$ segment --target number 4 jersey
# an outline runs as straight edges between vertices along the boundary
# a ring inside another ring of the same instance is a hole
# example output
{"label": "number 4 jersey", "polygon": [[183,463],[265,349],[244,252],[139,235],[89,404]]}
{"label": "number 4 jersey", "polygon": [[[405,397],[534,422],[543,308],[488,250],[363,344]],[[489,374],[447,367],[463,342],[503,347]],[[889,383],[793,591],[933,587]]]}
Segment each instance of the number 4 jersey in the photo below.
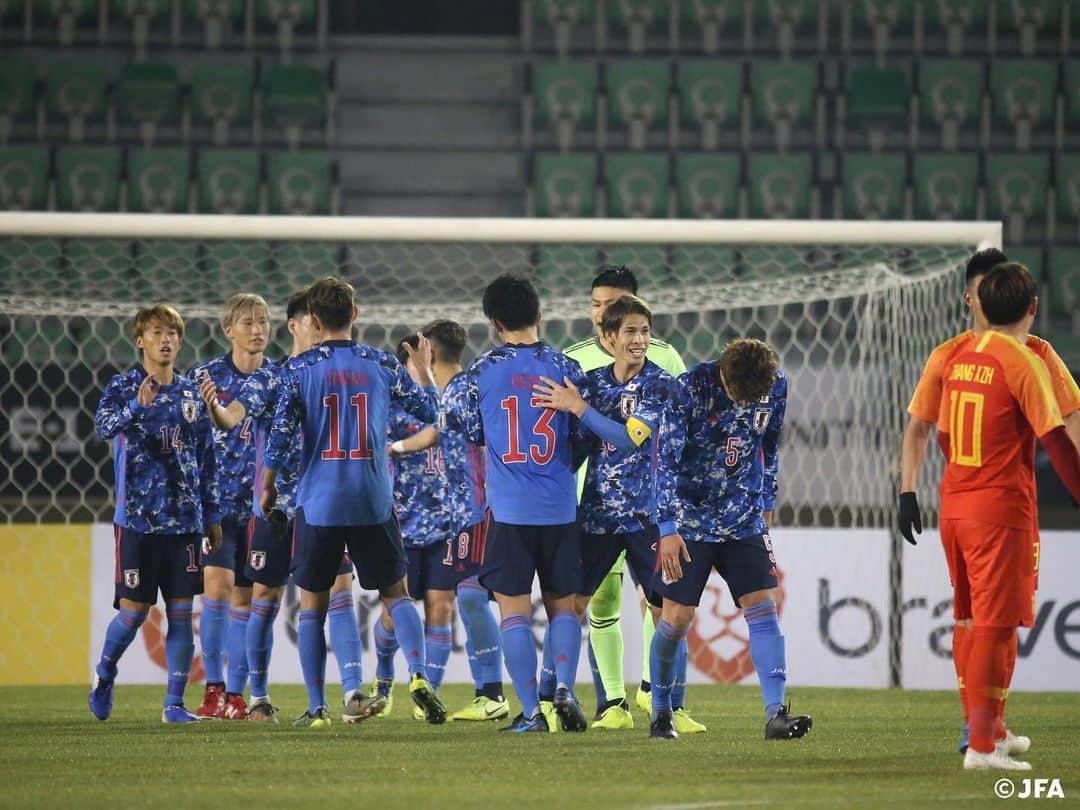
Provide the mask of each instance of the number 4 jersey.
{"label": "number 4 jersey", "polygon": [[533,387],[543,376],[561,383],[565,377],[581,388],[586,379],[577,362],[541,343],[527,345],[505,344],[478,356],[466,370],[451,380],[442,397],[447,431],[462,434],[467,441],[488,447],[487,496],[495,521],[521,525],[561,525],[575,521],[577,484],[573,468],[570,435],[574,420],[569,414],[534,405]]}
{"label": "number 4 jersey", "polygon": [[286,362],[280,376],[281,391],[273,421],[264,468],[280,471],[287,458],[294,433],[303,430],[302,473],[297,498],[297,508],[303,508],[306,523],[316,526],[344,526],[367,525],[385,522],[391,518],[392,498],[386,446],[390,401],[394,400],[422,422],[431,423],[437,418],[438,396],[435,387],[420,388],[393,355],[349,340],[329,340]]}

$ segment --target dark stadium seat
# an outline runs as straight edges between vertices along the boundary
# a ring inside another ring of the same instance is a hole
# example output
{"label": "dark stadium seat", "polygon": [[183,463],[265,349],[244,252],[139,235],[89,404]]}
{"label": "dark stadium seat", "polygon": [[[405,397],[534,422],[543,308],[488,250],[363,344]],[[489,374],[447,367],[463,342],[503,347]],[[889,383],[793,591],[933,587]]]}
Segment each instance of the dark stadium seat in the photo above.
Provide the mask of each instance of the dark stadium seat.
{"label": "dark stadium seat", "polygon": [[307,151],[303,152],[276,152],[269,155],[267,163],[267,186],[270,214],[306,215],[327,215],[333,213],[331,202],[332,160],[330,153]]}
{"label": "dark stadium seat", "polygon": [[35,90],[37,78],[36,71],[32,62],[23,56],[16,54],[0,56],[0,146],[7,143],[17,124],[31,125],[35,123],[37,112],[37,100]]}
{"label": "dark stadium seat", "polygon": [[[74,33],[77,28],[97,26],[99,19],[99,2],[104,3],[108,0],[33,0],[33,18],[36,30],[55,30],[57,42],[62,45],[71,45],[74,41]],[[24,4],[31,1],[24,0]]]}
{"label": "dark stadium seat", "polygon": [[[907,146],[908,140],[909,108],[911,104],[908,75],[906,70],[894,67],[884,68],[849,63],[837,124],[837,144],[841,149],[868,145],[875,151],[885,148]],[[867,138],[861,137],[865,131]]]}
{"label": "dark stadium seat", "polygon": [[817,0],[783,0],[783,2],[754,2],[752,49],[756,52],[774,50],[786,57],[796,50],[801,52],[810,51],[816,52],[819,47],[819,27],[825,13],[822,3]]}
{"label": "dark stadium seat", "polygon": [[999,138],[995,146],[1002,147],[1010,146],[1021,152],[1036,147],[1050,146],[1055,120],[1058,84],[1057,62],[1030,59],[1026,60],[997,60],[992,63],[990,80],[995,123],[1005,131],[1013,130],[1015,143],[1008,144]]}
{"label": "dark stadium seat", "polygon": [[813,166],[810,154],[797,154],[779,155],[763,153],[754,153],[748,158],[747,179],[749,216],[753,218],[804,218],[819,214],[813,210]]}
{"label": "dark stadium seat", "polygon": [[49,164],[49,152],[46,146],[8,146],[0,148],[0,210],[45,210],[48,206]]}
{"label": "dark stadium seat", "polygon": [[663,247],[647,246],[620,246],[600,248],[600,261],[607,264],[629,267],[635,274],[640,286],[639,291],[643,296],[647,296],[649,290],[658,290],[671,281],[671,272],[668,266],[667,252]]}
{"label": "dark stadium seat", "polygon": [[257,12],[260,22],[274,26],[277,32],[278,47],[283,57],[287,57],[293,46],[293,34],[299,30],[313,30],[316,22],[316,0],[257,0]]}
{"label": "dark stadium seat", "polygon": [[149,41],[149,32],[152,24],[162,20],[171,22],[172,0],[112,0],[110,7],[110,24],[120,22],[130,27],[137,62],[146,58]]}
{"label": "dark stadium seat", "polygon": [[570,155],[539,153],[535,157],[530,203],[531,215],[542,217],[591,217],[596,215],[598,170],[596,155],[576,154]]}
{"label": "dark stadium seat", "polygon": [[212,295],[211,289],[199,267],[199,243],[192,240],[147,240],[135,244],[136,279],[133,283],[133,292],[140,300],[176,300],[180,294],[177,289],[176,279],[185,278],[184,292],[194,301],[207,299],[198,297],[204,293]]}
{"label": "dark stadium seat", "polygon": [[129,149],[127,167],[128,209],[135,212],[158,213],[185,213],[189,210],[190,194],[190,154],[187,148]]}
{"label": "dark stadium seat", "polygon": [[1022,264],[1027,267],[1036,282],[1044,282],[1043,251],[1042,247],[1034,246],[1006,246],[1009,259]]}
{"label": "dark stadium seat", "polygon": [[1056,52],[1060,42],[1061,0],[997,0],[998,52],[1018,52],[1026,56]]}
{"label": "dark stadium seat", "polygon": [[977,218],[977,198],[979,173],[978,156],[968,153],[921,153],[915,153],[913,166],[914,218],[922,220],[973,220]]}
{"label": "dark stadium seat", "polygon": [[59,270],[62,256],[60,242],[54,239],[14,238],[0,239],[0,276],[8,280],[11,289],[18,290],[32,289],[45,296],[59,296],[64,294],[64,279]]}
{"label": "dark stadium seat", "polygon": [[676,156],[675,168],[678,217],[689,218],[735,218],[739,216],[739,191],[741,183],[741,160],[738,154],[698,153],[681,153]]}
{"label": "dark stadium seat", "polygon": [[322,145],[327,142],[330,101],[330,91],[325,70],[306,66],[280,66],[268,69],[263,76],[262,93],[264,133],[283,131],[285,140],[291,150],[300,146],[306,134],[313,134],[317,144]]}
{"label": "dark stadium seat", "polygon": [[85,138],[88,126],[104,123],[106,108],[106,95],[109,73],[108,69],[100,60],[57,57],[48,60],[46,97],[49,121],[67,124],[66,140],[73,143],[79,143]]}
{"label": "dark stadium seat", "polygon": [[[770,131],[769,144],[782,152],[793,145],[799,146],[824,145],[818,143],[818,130],[825,123],[820,120],[818,89],[818,62],[805,60],[783,62],[756,60],[751,61],[750,88],[752,103],[752,117],[755,131],[766,129]],[[755,146],[759,139],[755,137]]]}
{"label": "dark stadium seat", "polygon": [[985,53],[988,34],[988,12],[990,4],[987,0],[931,0],[923,3],[924,16],[923,25],[924,48],[931,51],[945,51],[951,56],[975,56]]}
{"label": "dark stadium seat", "polygon": [[84,146],[86,147],[62,147],[57,150],[57,162],[56,177],[58,210],[65,211],[101,212],[118,210],[121,160],[121,150],[117,148]]}
{"label": "dark stadium seat", "polygon": [[721,50],[721,42],[735,42],[739,51],[744,49],[745,30],[748,20],[742,0],[684,0],[681,4],[680,33],[680,49],[685,52],[701,51],[707,54],[714,54]]}
{"label": "dark stadium seat", "polygon": [[[1080,149],[1080,60],[1073,59],[1066,61],[1063,92],[1065,97],[1063,125],[1067,146]],[[1076,40],[1080,44],[1080,36]],[[1080,15],[1080,9],[1076,12]]]}
{"label": "dark stadium seat", "polygon": [[921,138],[925,138],[945,151],[952,151],[961,146],[974,147],[982,144],[981,120],[984,103],[984,69],[981,61],[924,59],[919,62],[919,112],[922,129]]}
{"label": "dark stadium seat", "polygon": [[282,242],[273,247],[272,257],[275,270],[270,277],[279,283],[278,294],[279,300],[284,300],[296,289],[312,283],[328,275],[339,275],[342,271],[342,267],[340,246],[328,243],[302,241],[304,242]]}
{"label": "dark stadium seat", "polygon": [[1080,334],[1080,247],[1054,247],[1050,253],[1048,280],[1051,299],[1049,303],[1051,313],[1061,317],[1071,319],[1071,329],[1073,334]]}
{"label": "dark stadium seat", "polygon": [[183,8],[185,16],[191,20],[198,21],[204,28],[204,43],[207,48],[215,49],[221,47],[222,43],[229,35],[243,24],[245,12],[245,0],[184,0]]}
{"label": "dark stadium seat", "polygon": [[534,267],[533,268],[538,288],[543,296],[579,296],[583,288],[587,288],[591,280],[592,274],[601,261],[598,250],[595,246],[572,245],[541,245],[536,250]]}
{"label": "dark stadium seat", "polygon": [[593,133],[597,125],[596,104],[598,85],[598,67],[593,61],[585,62],[535,63],[532,67],[532,123],[537,133],[545,133],[547,137],[541,139],[540,143],[555,144],[562,152],[571,149],[579,136],[586,135],[586,143],[595,144]]}
{"label": "dark stadium seat", "polygon": [[525,47],[541,50],[554,50],[562,57],[575,48],[595,49],[596,44],[596,0],[526,0],[521,13],[528,21],[529,36]]}
{"label": "dark stadium seat", "polygon": [[661,218],[668,216],[668,184],[669,180],[668,157],[666,153],[616,153],[605,156],[606,215],[610,217]]}
{"label": "dark stadium seat", "polygon": [[177,71],[174,65],[162,63],[134,63],[124,66],[115,95],[118,122],[123,125],[132,125],[138,127],[138,137],[144,146],[152,145],[163,127],[179,126],[181,109],[181,89]]}
{"label": "dark stadium seat", "polygon": [[634,53],[642,53],[650,40],[658,40],[666,45],[668,41],[671,3],[666,0],[610,0],[607,4],[608,45],[617,49],[624,49]]}
{"label": "dark stadium seat", "polygon": [[205,262],[209,280],[238,289],[257,289],[263,284],[262,280],[268,269],[270,249],[266,243],[250,241],[216,241],[205,243]]}
{"label": "dark stadium seat", "polygon": [[626,145],[633,150],[667,146],[670,93],[670,67],[668,61],[635,58],[609,61],[606,66],[605,82],[609,132],[626,133]]}
{"label": "dark stadium seat", "polygon": [[842,214],[845,219],[897,219],[903,217],[904,199],[906,183],[906,156],[901,154],[869,154],[845,153],[840,157],[842,169]]}
{"label": "dark stadium seat", "polygon": [[986,158],[986,186],[987,212],[990,219],[1002,219],[1005,224],[1005,238],[1007,243],[1025,242],[1031,224],[1045,220],[1047,212],[1047,193],[1049,185],[1050,165],[1049,156],[1041,154],[989,153]]}
{"label": "dark stadium seat", "polygon": [[[742,145],[743,69],[741,62],[710,59],[681,59],[677,65],[679,122],[683,129],[694,132],[701,149],[714,150],[722,145],[731,147]],[[696,141],[681,144],[686,148]]]}
{"label": "dark stadium seat", "polygon": [[249,64],[216,64],[200,62],[192,68],[191,77],[190,103],[193,126],[210,128],[209,138],[216,145],[222,146],[228,144],[236,134],[235,129],[248,128],[240,140],[251,141],[250,127],[252,122],[254,73]]}
{"label": "dark stadium seat", "polygon": [[255,214],[259,211],[260,164],[259,155],[253,151],[232,149],[204,149],[199,151],[197,159],[198,208],[201,213]]}
{"label": "dark stadium seat", "polygon": [[890,52],[909,50],[914,40],[915,10],[915,0],[845,0],[844,13],[848,15],[851,37],[849,51],[864,53],[871,52],[880,60],[885,58]]}
{"label": "dark stadium seat", "polygon": [[130,298],[133,275],[132,243],[128,240],[100,239],[80,240],[70,240],[64,247],[64,256],[69,272],[68,295],[73,295],[79,300],[96,300],[109,301],[124,300]]}
{"label": "dark stadium seat", "polygon": [[[1062,153],[1058,158],[1055,170],[1056,190],[1056,207],[1058,230],[1057,239],[1063,241],[1080,242],[1080,152]],[[1070,226],[1068,233],[1062,233],[1065,229],[1060,226],[1067,222]]]}

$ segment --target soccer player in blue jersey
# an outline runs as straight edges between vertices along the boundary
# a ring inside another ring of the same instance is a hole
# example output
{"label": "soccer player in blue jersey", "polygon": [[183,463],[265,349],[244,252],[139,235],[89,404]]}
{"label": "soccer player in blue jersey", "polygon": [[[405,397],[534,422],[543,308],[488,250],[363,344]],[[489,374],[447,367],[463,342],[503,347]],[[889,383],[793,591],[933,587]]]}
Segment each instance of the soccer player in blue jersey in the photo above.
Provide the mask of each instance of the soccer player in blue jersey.
{"label": "soccer player in blue jersey", "polygon": [[[658,537],[674,533],[678,520],[675,473],[680,447],[680,388],[675,378],[645,356],[650,344],[652,312],[637,296],[623,295],[605,308],[601,321],[602,333],[615,358],[612,364],[587,372],[587,384],[580,392],[547,379],[536,389],[541,403],[582,417],[589,406],[608,419],[603,432],[593,441],[577,519],[582,531],[582,586],[577,602],[578,614],[583,616],[593,594],[624,554],[635,580],[650,589],[655,566]],[[600,705],[594,728],[633,728],[633,719],[626,705],[624,694],[616,694]],[[550,662],[545,660],[540,692],[541,700],[554,689]]]}
{"label": "soccer player in blue jersey", "polygon": [[[243,720],[248,715],[243,693],[247,682],[246,635],[252,597],[251,584],[244,571],[257,446],[252,419],[247,417],[230,430],[215,429],[214,436],[220,474],[223,540],[221,549],[205,558],[205,588],[200,619],[200,639],[206,676],[206,684],[203,701],[196,713],[201,717]],[[229,354],[194,365],[187,375],[198,384],[208,377],[214,384],[218,401],[226,405],[234,399],[247,379],[267,363],[264,354],[270,331],[268,308],[261,296],[239,292],[225,302],[220,321],[223,331],[232,346]],[[223,652],[228,664],[226,677]]]}
{"label": "soccer player in blue jersey", "polygon": [[[449,717],[456,721],[490,721],[508,717],[509,709],[502,690],[502,660],[498,624],[490,608],[488,591],[477,583],[477,575],[483,562],[489,522],[486,495],[484,449],[468,441],[460,434],[447,429],[441,416],[439,428],[430,427],[392,443],[391,452],[398,456],[415,452],[426,453],[437,443],[446,472],[449,497],[454,504],[456,524],[439,563],[440,579],[455,586],[458,607],[466,632],[466,648],[475,688],[473,701]],[[463,380],[461,360],[468,336],[460,325],[450,320],[438,319],[422,327],[421,333],[431,341],[433,353],[433,372],[438,388],[444,393]],[[396,642],[386,633],[384,625],[376,628],[376,646],[381,666],[397,649]],[[385,681],[379,684],[386,691]]]}
{"label": "soccer player in blue jersey", "polygon": [[576,523],[576,485],[570,437],[576,421],[567,414],[539,405],[532,387],[543,377],[585,384],[579,364],[538,341],[539,296],[529,279],[505,274],[488,284],[483,296],[483,310],[504,344],[479,356],[443,395],[447,431],[460,432],[470,443],[487,446],[489,502],[493,517],[479,583],[494,593],[500,609],[503,653],[522,711],[506,730],[518,732],[548,732],[548,721],[540,710],[537,688],[537,657],[531,626],[531,587],[537,574],[551,626],[550,638],[557,675],[554,707],[564,731],[585,731],[588,724],[572,693],[581,643],[581,627],[573,605],[580,586],[580,540]]}
{"label": "soccer player in blue jersey", "polygon": [[672,724],[672,690],[678,649],[688,630],[713,567],[721,574],[748,624],[751,656],[760,681],[766,716],[765,739],[790,739],[804,736],[813,725],[810,716],[791,716],[784,702],[786,675],[785,642],[778,623],[776,565],[764,513],[772,510],[776,488],[776,466],[787,395],[787,380],[771,347],[759,340],[739,339],[727,344],[718,361],[701,363],[682,375],[686,440],[679,467],[678,496],[682,510],[678,533],[665,534],[659,542],[659,568],[653,580],[653,591],[662,598],[662,614],[651,645],[653,718],[649,736],[674,739],[678,736]]}
{"label": "soccer player in blue jersey", "polygon": [[211,553],[221,545],[220,510],[217,487],[217,468],[209,420],[195,385],[174,370],[184,331],[184,322],[174,308],[160,304],[138,310],[133,327],[135,344],[142,354],[141,363],[130,371],[114,376],[104,390],[95,418],[96,432],[113,443],[116,501],[115,522],[116,543],[115,616],[109,625],[88,702],[91,712],[101,721],[110,717],[118,661],[133,640],[160,592],[166,603],[168,685],[162,715],[163,723],[189,723],[200,719],[184,707],[183,698],[194,653],[192,599],[203,590],[201,547],[204,533]]}
{"label": "soccer player in blue jersey", "polygon": [[[252,510],[248,531],[245,576],[253,583],[251,609],[246,636],[246,652],[252,696],[248,708],[249,721],[277,723],[276,709],[269,700],[268,673],[273,643],[273,628],[290,570],[292,554],[292,524],[303,439],[297,433],[278,480],[277,505],[269,517],[263,514],[259,503],[263,487],[262,464],[271,422],[280,392],[279,373],[285,361],[264,366],[250,376],[227,407],[220,404],[213,381],[206,377],[199,388],[216,426],[228,431],[250,416],[255,426],[257,451]],[[338,575],[332,586],[328,612],[330,646],[338,662],[343,691],[343,722],[358,723],[382,707],[372,705],[361,695],[361,643],[352,593],[352,564],[346,555],[339,564]],[[296,357],[318,343],[318,334],[312,325],[307,303],[307,289],[295,292],[286,304],[286,323],[292,339],[291,357]]]}
{"label": "soccer player in blue jersey", "polygon": [[266,515],[276,506],[278,473],[284,468],[295,432],[303,430],[302,473],[295,502],[293,579],[301,591],[298,643],[309,704],[295,724],[321,730],[330,726],[324,688],[326,655],[324,625],[330,592],[343,553],[347,547],[362,588],[379,590],[411,670],[410,693],[430,724],[445,722],[445,709],[427,680],[422,624],[407,592],[407,559],[393,514],[386,444],[389,406],[396,400],[421,421],[432,422],[437,416],[438,396],[430,371],[430,343],[422,337],[418,351],[409,350],[425,387],[417,385],[393,355],[352,341],[351,332],[357,313],[352,285],[329,276],[309,287],[308,305],[314,327],[320,331],[321,344],[287,362],[281,374],[282,393],[277,405],[266,454],[261,508]]}

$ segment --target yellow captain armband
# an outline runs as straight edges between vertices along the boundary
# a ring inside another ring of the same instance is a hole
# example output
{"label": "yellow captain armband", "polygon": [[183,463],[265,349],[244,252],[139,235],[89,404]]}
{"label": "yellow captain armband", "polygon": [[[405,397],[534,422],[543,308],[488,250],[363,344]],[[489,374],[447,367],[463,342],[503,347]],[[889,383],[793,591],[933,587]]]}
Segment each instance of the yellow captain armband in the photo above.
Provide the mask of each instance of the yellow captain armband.
{"label": "yellow captain armband", "polygon": [[636,446],[640,446],[651,436],[652,430],[648,425],[635,417],[631,416],[626,423],[626,429],[629,436]]}

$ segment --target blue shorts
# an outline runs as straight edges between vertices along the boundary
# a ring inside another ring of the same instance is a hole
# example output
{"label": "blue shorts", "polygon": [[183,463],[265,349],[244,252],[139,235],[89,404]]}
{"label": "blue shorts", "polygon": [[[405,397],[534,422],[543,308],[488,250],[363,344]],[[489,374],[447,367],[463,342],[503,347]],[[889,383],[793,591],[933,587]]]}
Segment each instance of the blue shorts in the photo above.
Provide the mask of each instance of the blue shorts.
{"label": "blue shorts", "polygon": [[654,574],[651,588],[655,596],[689,606],[698,606],[705,586],[714,567],[725,581],[735,604],[744,594],[778,587],[775,557],[768,534],[750,536],[739,540],[720,543],[686,542],[691,562],[682,562],[683,578],[666,586],[658,569]]}
{"label": "blue shorts", "polygon": [[479,583],[494,593],[508,596],[531,595],[534,575],[538,575],[542,592],[560,596],[578,593],[581,583],[581,560],[580,535],[577,523],[538,526],[501,523],[493,520],[490,526],[485,557],[479,576]]}
{"label": "blue shorts", "polygon": [[251,582],[245,574],[249,531],[249,522],[240,523],[232,519],[222,520],[222,545],[216,553],[204,556],[202,565],[223,568],[234,572],[234,586],[239,587],[251,587]]}
{"label": "blue shorts", "polygon": [[622,534],[583,534],[581,541],[582,577],[581,595],[592,596],[611,570],[621,553],[625,550],[630,572],[635,582],[641,584],[648,596],[655,570],[659,535],[657,526],[653,525],[641,531]]}
{"label": "blue shorts", "polygon": [[[245,576],[253,582],[270,587],[281,587],[286,584],[292,568],[293,520],[282,523],[267,520],[253,515],[249,527],[249,539]],[[350,558],[344,553],[339,564],[337,572],[338,576],[351,573],[353,566]]]}
{"label": "blue shorts", "polygon": [[202,538],[200,534],[169,535],[140,533],[114,524],[115,546],[115,585],[114,608],[119,608],[119,599],[151,604],[156,603],[159,589],[164,600],[193,597],[203,592],[203,575],[200,561]]}
{"label": "blue shorts", "polygon": [[324,527],[308,525],[304,519],[303,508],[298,508],[294,517],[292,573],[297,586],[305,590],[316,592],[328,591],[341,571],[343,556],[346,552],[355,566],[359,584],[365,590],[379,590],[395,584],[405,577],[408,566],[397,523],[394,518],[380,524]]}
{"label": "blue shorts", "polygon": [[454,570],[453,547],[456,543],[457,534],[444,543],[439,542],[423,547],[406,547],[408,562],[408,591],[411,597],[418,600],[423,598],[427,590],[454,591],[459,580]]}

